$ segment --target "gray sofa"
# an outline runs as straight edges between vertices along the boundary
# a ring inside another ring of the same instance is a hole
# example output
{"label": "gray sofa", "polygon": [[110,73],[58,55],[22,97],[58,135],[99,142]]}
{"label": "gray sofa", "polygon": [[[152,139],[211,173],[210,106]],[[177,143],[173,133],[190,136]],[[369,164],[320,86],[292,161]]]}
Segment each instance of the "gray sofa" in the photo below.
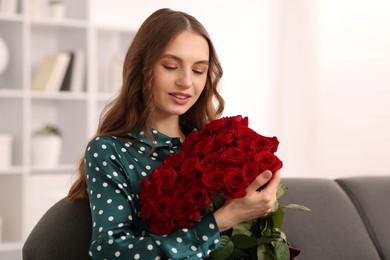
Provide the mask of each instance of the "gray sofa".
{"label": "gray sofa", "polygon": [[[301,204],[311,208],[313,212],[305,212],[286,209],[283,228],[287,233],[287,237],[291,245],[300,249],[302,253],[295,259],[300,260],[331,260],[335,259],[348,260],[361,260],[390,259],[390,204],[388,198],[390,194],[390,176],[384,177],[361,177],[332,180],[328,179],[288,178],[282,179],[282,183],[288,187],[288,191],[280,200],[280,204],[294,203]],[[44,260],[48,259],[63,260],[73,259],[77,260],[88,259],[88,249],[91,236],[91,222],[88,201],[70,202],[64,198],[46,212],[30,234],[23,247],[23,260]]]}

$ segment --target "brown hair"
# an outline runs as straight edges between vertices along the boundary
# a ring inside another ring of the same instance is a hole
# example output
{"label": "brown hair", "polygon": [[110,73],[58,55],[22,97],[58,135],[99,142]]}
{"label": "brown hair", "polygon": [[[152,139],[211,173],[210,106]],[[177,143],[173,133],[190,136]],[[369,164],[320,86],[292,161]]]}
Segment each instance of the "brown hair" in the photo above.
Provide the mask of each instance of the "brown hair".
{"label": "brown hair", "polygon": [[[209,69],[205,87],[196,103],[185,113],[180,116],[180,122],[202,129],[205,124],[221,115],[224,108],[224,101],[218,92],[217,87],[223,71],[209,35],[201,23],[193,17],[183,12],[166,9],[160,9],[149,16],[141,26],[134,38],[126,54],[123,69],[123,85],[117,98],[110,103],[104,110],[101,116],[96,136],[102,135],[125,136],[137,127],[144,130],[148,137],[152,138],[149,129],[151,113],[154,109],[152,90],[152,67],[159,58],[167,45],[176,36],[184,31],[191,31],[204,37],[208,43],[209,49]],[[68,195],[68,199],[88,199],[84,163],[84,156],[80,161],[78,178],[72,186]]]}

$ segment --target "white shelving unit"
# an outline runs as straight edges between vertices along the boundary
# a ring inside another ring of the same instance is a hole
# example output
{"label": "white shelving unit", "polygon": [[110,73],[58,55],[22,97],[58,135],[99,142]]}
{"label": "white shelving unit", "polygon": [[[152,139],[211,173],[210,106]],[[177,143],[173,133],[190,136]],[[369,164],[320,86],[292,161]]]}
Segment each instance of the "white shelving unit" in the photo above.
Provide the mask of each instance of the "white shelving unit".
{"label": "white shelving unit", "polygon": [[[91,24],[89,10],[94,1],[84,0],[65,0],[65,17],[58,19],[43,14],[39,16],[32,16],[33,0],[19,0],[16,14],[0,13],[0,37],[7,43],[10,53],[10,64],[0,76],[0,134],[11,134],[13,138],[11,168],[0,169],[0,216],[3,220],[0,244],[0,259],[21,259],[21,249],[26,238],[38,220],[47,209],[66,194],[77,168],[78,162],[87,142],[96,129],[100,112],[108,100],[114,96],[118,80],[118,66],[115,66],[123,57],[134,34],[134,28],[114,28]],[[39,63],[46,54],[62,50],[83,50],[86,55],[85,91],[79,93],[66,91],[52,92],[40,92],[31,90],[32,79]],[[47,123],[56,124],[62,132],[63,143],[59,165],[55,167],[40,167],[31,165],[31,139],[33,131]]]}

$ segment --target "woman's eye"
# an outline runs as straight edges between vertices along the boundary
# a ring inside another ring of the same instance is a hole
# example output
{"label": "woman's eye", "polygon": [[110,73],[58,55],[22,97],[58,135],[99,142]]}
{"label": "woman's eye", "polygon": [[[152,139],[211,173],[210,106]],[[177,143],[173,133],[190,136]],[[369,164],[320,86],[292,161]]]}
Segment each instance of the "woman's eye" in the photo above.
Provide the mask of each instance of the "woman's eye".
{"label": "woman's eye", "polygon": [[204,71],[202,70],[193,70],[194,73],[199,75],[203,75],[204,73]]}
{"label": "woman's eye", "polygon": [[166,70],[173,71],[177,69],[177,67],[173,66],[163,65],[163,66]]}

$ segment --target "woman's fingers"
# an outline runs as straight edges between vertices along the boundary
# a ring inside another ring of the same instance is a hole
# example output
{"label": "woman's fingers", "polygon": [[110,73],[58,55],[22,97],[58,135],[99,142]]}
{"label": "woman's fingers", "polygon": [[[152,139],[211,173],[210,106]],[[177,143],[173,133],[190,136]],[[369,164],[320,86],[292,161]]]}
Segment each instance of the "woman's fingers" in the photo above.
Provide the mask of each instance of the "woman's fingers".
{"label": "woman's fingers", "polygon": [[253,193],[254,192],[264,185],[272,178],[272,174],[271,171],[267,170],[258,175],[256,178],[252,183],[250,183],[246,190],[248,194],[249,193]]}

